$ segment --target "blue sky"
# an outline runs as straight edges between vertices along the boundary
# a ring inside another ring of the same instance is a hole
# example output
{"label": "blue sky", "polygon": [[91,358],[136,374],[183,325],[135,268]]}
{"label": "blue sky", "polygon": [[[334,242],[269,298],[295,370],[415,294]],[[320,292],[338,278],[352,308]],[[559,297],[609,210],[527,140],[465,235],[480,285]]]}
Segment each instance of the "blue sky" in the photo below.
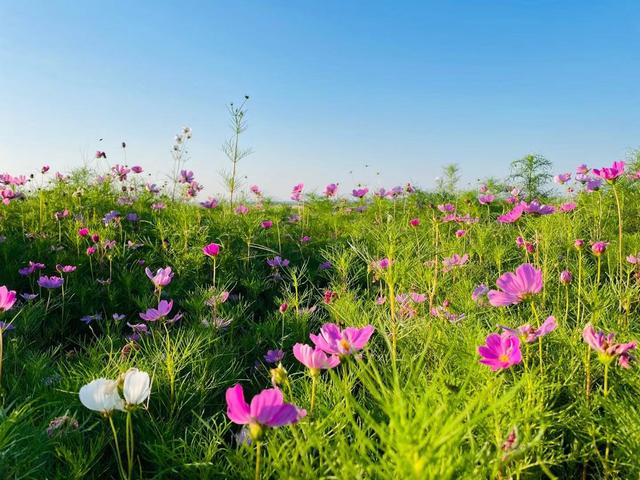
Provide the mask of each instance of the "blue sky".
{"label": "blue sky", "polygon": [[243,141],[256,152],[241,163],[240,172],[275,196],[285,197],[294,183],[304,182],[311,191],[338,180],[346,189],[357,183],[389,187],[407,181],[429,188],[445,163],[459,163],[466,183],[487,175],[504,176],[511,160],[535,151],[552,159],[559,172],[580,163],[605,164],[640,146],[640,2],[634,1],[322,1],[83,1],[0,1],[0,171],[27,173],[48,162],[55,170],[68,170],[91,158],[96,149],[105,150],[113,162],[122,161],[120,142],[126,140],[129,164],[139,164],[159,178],[171,170],[169,150],[174,134],[185,124],[194,129],[189,166],[210,192],[222,191],[218,171],[229,167],[219,147],[229,135],[225,104],[249,94],[248,130]]}

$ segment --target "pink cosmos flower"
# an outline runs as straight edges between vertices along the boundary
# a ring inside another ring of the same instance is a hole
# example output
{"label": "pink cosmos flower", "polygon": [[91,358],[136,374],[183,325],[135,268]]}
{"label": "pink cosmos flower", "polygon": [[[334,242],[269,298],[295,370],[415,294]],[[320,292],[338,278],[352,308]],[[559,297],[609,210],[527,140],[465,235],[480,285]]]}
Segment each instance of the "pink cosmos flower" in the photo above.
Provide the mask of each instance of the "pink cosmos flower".
{"label": "pink cosmos flower", "polygon": [[302,196],[303,188],[304,190],[304,185],[303,183],[299,183],[293,187],[291,196],[291,200],[296,201],[300,201]]}
{"label": "pink cosmos flower", "polygon": [[352,192],[352,196],[356,198],[360,198],[360,199],[366,196],[366,195],[369,191],[369,189],[365,187],[366,188],[353,189]]}
{"label": "pink cosmos flower", "polygon": [[420,294],[415,292],[411,292],[410,295],[411,300],[415,303],[421,304],[420,303],[425,303],[427,296],[424,294]]}
{"label": "pink cosmos flower", "polygon": [[293,347],[293,353],[295,358],[306,367],[310,370],[312,375],[318,375],[321,369],[328,369],[335,368],[340,362],[340,358],[336,355],[329,355],[319,348],[318,347],[314,348],[306,344],[296,343]]}
{"label": "pink cosmos flower", "polygon": [[501,291],[497,290],[492,290],[488,292],[489,303],[493,306],[505,306],[517,304],[529,298],[534,294],[539,293],[542,289],[543,285],[542,272],[531,265],[527,263],[519,266],[514,273],[508,272],[499,277],[496,284]]}
{"label": "pink cosmos flower", "polygon": [[242,205],[238,205],[235,209],[234,212],[239,215],[244,215],[248,214],[249,210],[249,208],[244,205],[240,204]]}
{"label": "pink cosmos flower", "polygon": [[338,188],[338,187],[335,183],[331,183],[326,186],[324,191],[323,193],[325,197],[330,198],[336,196]]}
{"label": "pink cosmos flower", "polygon": [[91,246],[86,249],[86,254],[88,255],[92,255],[96,253],[97,249],[95,246]]}
{"label": "pink cosmos flower", "polygon": [[0,286],[0,311],[6,311],[12,308],[16,301],[16,292],[12,290],[8,290],[7,286]]}
{"label": "pink cosmos flower", "polygon": [[366,345],[374,331],[374,327],[370,325],[361,328],[349,327],[342,330],[335,324],[331,323],[327,323],[322,326],[319,335],[310,334],[311,341],[320,349],[329,354],[343,356],[352,354],[362,349]]}
{"label": "pink cosmos flower", "polygon": [[383,258],[373,263],[377,266],[376,267],[382,270],[384,270],[388,269],[391,263],[391,261],[387,258]]}
{"label": "pink cosmos flower", "polygon": [[131,167],[131,171],[136,174],[139,174],[143,172],[143,168],[141,166],[137,165]]}
{"label": "pink cosmos flower", "polygon": [[64,283],[64,278],[55,276],[51,276],[41,276],[37,282],[40,287],[48,289],[56,289],[61,287]]}
{"label": "pink cosmos flower", "polygon": [[555,212],[555,207],[541,204],[538,200],[534,200],[530,203],[522,202],[521,204],[524,208],[524,212],[526,213],[538,215],[544,215],[551,214]]}
{"label": "pink cosmos flower", "polygon": [[583,339],[592,349],[596,351],[601,362],[607,364],[617,357],[620,366],[624,368],[629,368],[632,357],[630,351],[635,350],[637,346],[637,341],[625,343],[614,343],[615,334],[611,333],[607,334],[603,332],[595,330],[589,322],[585,327],[583,333]]}
{"label": "pink cosmos flower", "polygon": [[283,314],[287,311],[289,306],[288,305],[287,303],[281,303],[279,307],[279,311],[282,315]]}
{"label": "pink cosmos flower", "polygon": [[567,285],[571,283],[573,277],[571,272],[567,270],[565,270],[560,273],[560,281],[563,285]]}
{"label": "pink cosmos flower", "polygon": [[635,265],[640,264],[640,253],[636,255],[631,254],[626,257],[627,262],[630,264]]}
{"label": "pink cosmos flower", "polygon": [[592,251],[596,256],[600,256],[601,255],[605,252],[608,245],[608,242],[601,241],[597,241],[597,242],[592,243]]}
{"label": "pink cosmos flower", "polygon": [[204,255],[210,257],[214,257],[218,256],[221,248],[222,247],[218,244],[214,243],[210,243],[202,248]]}
{"label": "pink cosmos flower", "polygon": [[557,327],[557,323],[555,317],[549,316],[539,328],[532,327],[530,324],[524,324],[516,329],[512,329],[504,326],[497,325],[505,331],[505,334],[511,334],[519,337],[527,343],[532,343],[539,338],[544,336],[555,330]]}
{"label": "pink cosmos flower", "polygon": [[76,266],[70,265],[65,265],[57,264],[56,266],[56,270],[60,273],[69,273],[74,272],[77,268]]}
{"label": "pink cosmos flower", "polygon": [[498,216],[498,222],[503,223],[514,223],[519,220],[524,212],[525,208],[521,202],[520,204],[516,205],[513,209],[506,213],[502,215]]}
{"label": "pink cosmos flower", "polygon": [[611,167],[604,167],[600,169],[593,169],[593,174],[597,176],[610,183],[613,183],[619,177],[624,174],[625,162],[623,161],[615,161]]}
{"label": "pink cosmos flower", "polygon": [[169,284],[174,276],[171,267],[161,268],[157,270],[155,274],[147,267],[145,270],[147,276],[153,283],[157,290]]}
{"label": "pink cosmos flower", "polygon": [[505,335],[501,335],[493,333],[487,336],[485,345],[479,346],[477,351],[481,356],[480,363],[487,365],[494,371],[505,369],[522,362],[522,357],[520,347],[520,339],[516,336],[509,334]]}
{"label": "pink cosmos flower", "polygon": [[560,185],[563,185],[568,182],[571,178],[571,173],[562,173],[564,174],[559,174],[555,176],[554,177],[554,182]]}
{"label": "pink cosmos flower", "polygon": [[574,243],[574,247],[578,250],[581,250],[584,246],[585,243],[584,240],[580,239],[576,239]]}
{"label": "pink cosmos flower", "polygon": [[266,230],[272,228],[273,224],[274,223],[270,220],[266,220],[261,222],[261,227]]}
{"label": "pink cosmos flower", "polygon": [[95,158],[98,159],[102,158],[106,159],[107,157],[105,152],[101,151],[96,151]]}
{"label": "pink cosmos flower", "polygon": [[[157,308],[151,308],[144,312],[139,314],[140,318],[148,322],[155,322],[159,320],[164,319],[168,316],[171,311],[173,307],[173,300],[165,301],[167,300],[161,300]],[[182,314],[178,313],[171,319],[167,319],[167,323],[174,323],[182,318]]]}
{"label": "pink cosmos flower", "polygon": [[496,196],[491,194],[488,194],[484,195],[480,195],[478,198],[479,203],[482,205],[488,205],[494,202],[496,198]]}
{"label": "pink cosmos flower", "polygon": [[209,196],[208,200],[200,202],[200,205],[204,208],[208,209],[212,209],[217,207],[219,203],[217,199],[210,197]]}
{"label": "pink cosmos flower", "polygon": [[589,169],[586,164],[580,164],[576,169],[576,174],[586,175],[589,171]]}
{"label": "pink cosmos flower", "polygon": [[442,204],[437,206],[438,210],[444,213],[451,213],[455,212],[456,208],[455,205],[451,204],[452,203],[448,203],[446,204]]}
{"label": "pink cosmos flower", "polygon": [[89,235],[89,229],[83,227],[78,230],[78,235],[81,237],[85,237]]}
{"label": "pink cosmos flower", "polygon": [[467,263],[469,259],[469,255],[465,254],[461,256],[459,254],[455,254],[450,257],[445,258],[442,260],[443,268],[443,272],[446,273],[457,267],[462,267]]}
{"label": "pink cosmos flower", "polygon": [[250,406],[245,400],[243,389],[240,383],[226,390],[227,415],[232,422],[241,425],[249,425],[251,435],[254,440],[259,440],[262,435],[262,428],[267,427],[273,428],[295,423],[306,416],[306,411],[284,401],[282,392],[276,388],[266,389],[252,398]]}
{"label": "pink cosmos flower", "polygon": [[50,166],[48,165],[43,165],[41,169],[41,174],[45,174],[46,173],[50,170]]}
{"label": "pink cosmos flower", "polygon": [[577,204],[573,202],[563,203],[559,208],[560,212],[565,213],[571,212],[577,208]]}
{"label": "pink cosmos flower", "polygon": [[410,220],[409,223],[411,226],[415,227],[419,226],[421,222],[419,218],[414,218]]}
{"label": "pink cosmos flower", "polygon": [[465,236],[467,232],[463,229],[458,229],[457,231],[456,229],[455,235],[457,238],[461,238]]}

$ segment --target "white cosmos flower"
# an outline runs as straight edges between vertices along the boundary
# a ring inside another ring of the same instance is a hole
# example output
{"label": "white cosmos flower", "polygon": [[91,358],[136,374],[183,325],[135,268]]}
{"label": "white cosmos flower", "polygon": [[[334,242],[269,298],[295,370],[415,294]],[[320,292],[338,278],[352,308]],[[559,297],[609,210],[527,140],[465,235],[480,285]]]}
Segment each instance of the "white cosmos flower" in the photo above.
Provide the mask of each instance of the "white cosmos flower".
{"label": "white cosmos flower", "polygon": [[151,383],[148,373],[141,371],[136,368],[130,368],[124,375],[124,381],[123,392],[127,405],[136,405],[144,403],[150,395],[151,389]]}
{"label": "white cosmos flower", "polygon": [[115,410],[124,410],[124,403],[118,392],[116,381],[103,378],[99,378],[83,386],[79,392],[79,397],[82,404],[88,409],[104,413],[109,413]]}

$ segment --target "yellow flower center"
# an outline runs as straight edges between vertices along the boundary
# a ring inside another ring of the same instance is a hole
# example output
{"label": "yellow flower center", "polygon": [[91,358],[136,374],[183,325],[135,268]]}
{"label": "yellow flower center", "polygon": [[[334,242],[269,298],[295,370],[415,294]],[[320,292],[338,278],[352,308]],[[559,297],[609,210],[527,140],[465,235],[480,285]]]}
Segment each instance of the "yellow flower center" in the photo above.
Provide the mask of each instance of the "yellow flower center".
{"label": "yellow flower center", "polygon": [[347,353],[350,349],[350,345],[349,342],[345,339],[344,338],[339,341],[340,345]]}
{"label": "yellow flower center", "polygon": [[499,360],[502,362],[507,363],[509,362],[509,357],[505,354],[503,354],[499,356]]}

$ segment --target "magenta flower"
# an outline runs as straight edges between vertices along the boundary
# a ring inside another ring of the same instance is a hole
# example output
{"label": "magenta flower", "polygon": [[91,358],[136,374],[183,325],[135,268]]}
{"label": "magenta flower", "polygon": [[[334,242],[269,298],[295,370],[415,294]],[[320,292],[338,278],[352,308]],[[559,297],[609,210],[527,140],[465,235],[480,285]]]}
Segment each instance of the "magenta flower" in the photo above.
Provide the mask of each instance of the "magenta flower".
{"label": "magenta flower", "polygon": [[291,196],[291,200],[296,201],[301,201],[302,193],[304,188],[304,184],[303,183],[299,183],[293,187]]}
{"label": "magenta flower", "polygon": [[349,327],[342,330],[336,325],[332,323],[327,323],[322,326],[319,335],[310,334],[311,341],[320,349],[329,354],[343,356],[350,355],[362,349],[368,342],[374,330],[374,326],[368,325],[361,328]]}
{"label": "magenta flower", "polygon": [[309,369],[312,376],[319,375],[321,369],[328,369],[335,368],[340,362],[340,358],[336,355],[328,355],[321,349],[317,347],[315,349],[308,345],[296,343],[293,348],[293,353],[295,358]]}
{"label": "magenta flower", "polygon": [[369,191],[369,189],[365,187],[366,188],[353,189],[352,192],[352,196],[360,199],[366,196],[366,195]]}
{"label": "magenta flower", "polygon": [[248,214],[249,210],[249,208],[244,205],[240,204],[242,205],[238,205],[235,209],[234,212],[239,215],[244,215]]}
{"label": "magenta flower", "polygon": [[506,335],[501,335],[493,333],[487,336],[485,345],[479,346],[477,350],[481,356],[480,363],[487,365],[494,371],[505,369],[522,362],[522,357],[520,347],[520,339],[516,336],[510,334]]}
{"label": "magenta flower", "polygon": [[156,289],[159,289],[169,284],[174,276],[171,267],[161,268],[157,270],[155,274],[147,267],[145,270],[147,276],[153,283]]}
{"label": "magenta flower", "polygon": [[283,314],[287,311],[289,307],[287,303],[282,303],[281,305],[280,303],[279,309],[278,309],[281,314]]}
{"label": "magenta flower", "polygon": [[518,336],[526,343],[532,343],[539,338],[544,336],[555,330],[557,327],[557,323],[555,317],[549,316],[539,328],[532,327],[530,324],[524,324],[516,329],[512,329],[504,326],[498,325],[506,332],[503,334],[510,334]]}
{"label": "magenta flower", "polygon": [[593,174],[597,176],[610,183],[613,183],[616,179],[624,174],[625,162],[623,161],[615,161],[611,167],[604,167],[600,169],[593,169]]}
{"label": "magenta flower", "polygon": [[7,311],[12,308],[16,301],[16,292],[12,290],[8,290],[7,286],[0,286],[0,311]]}
{"label": "magenta flower", "polygon": [[41,276],[37,282],[40,287],[48,289],[56,289],[61,287],[64,283],[64,278],[55,276],[51,276]]}
{"label": "magenta flower", "polygon": [[576,239],[574,243],[574,247],[578,250],[582,250],[583,246],[584,248],[585,241],[581,239]]}
{"label": "magenta flower", "polygon": [[378,268],[382,270],[387,270],[391,264],[391,261],[387,258],[383,258],[374,263],[374,265]]}
{"label": "magenta flower", "polygon": [[21,276],[26,276],[30,275],[36,271],[37,270],[41,270],[45,268],[45,264],[42,263],[29,261],[29,265],[26,267],[19,269],[18,272]]}
{"label": "magenta flower", "polygon": [[615,334],[611,333],[607,334],[603,332],[595,330],[591,323],[588,323],[583,330],[583,339],[591,348],[597,352],[599,360],[604,364],[608,364],[617,357],[620,366],[624,368],[629,368],[632,357],[630,351],[635,350],[637,346],[637,341],[625,343],[614,343]]}
{"label": "magenta flower", "polygon": [[597,241],[597,242],[592,243],[592,251],[596,256],[600,256],[601,255],[605,252],[608,245],[608,242],[601,241]]}
{"label": "magenta flower", "polygon": [[251,437],[255,440],[261,440],[264,426],[273,428],[295,423],[306,416],[306,411],[291,404],[285,403],[282,392],[276,388],[266,389],[252,398],[250,406],[245,400],[243,389],[240,383],[226,390],[227,415],[232,422],[241,425],[249,425]]}
{"label": "magenta flower", "polygon": [[584,175],[588,173],[589,171],[589,169],[586,164],[580,164],[576,169],[576,174]]}
{"label": "magenta flower", "polygon": [[494,202],[496,198],[495,195],[489,194],[485,194],[487,195],[480,195],[478,198],[479,203],[482,205],[488,205]]}
{"label": "magenta flower", "polygon": [[89,235],[89,229],[85,227],[78,229],[78,235],[81,237],[85,237]]}
{"label": "magenta flower", "polygon": [[455,235],[457,238],[461,238],[465,236],[467,232],[463,229],[458,229],[457,231],[456,229]]}
{"label": "magenta flower", "polygon": [[205,256],[211,257],[215,257],[219,254],[221,247],[219,244],[213,243],[211,243],[205,246],[204,246],[202,250]]}
{"label": "magenta flower", "polygon": [[523,264],[518,267],[514,273],[508,272],[499,277],[495,284],[502,291],[494,290],[488,292],[489,303],[494,306],[503,306],[514,305],[528,299],[534,294],[539,293],[542,289],[543,285],[542,272],[534,267],[530,264]]}
{"label": "magenta flower", "polygon": [[266,230],[272,228],[273,224],[274,223],[270,220],[266,220],[261,222],[261,227]]}
{"label": "magenta flower", "polygon": [[421,222],[419,218],[414,218],[410,220],[409,223],[412,227],[416,227],[420,225]]}
{"label": "magenta flower", "polygon": [[97,249],[95,246],[91,246],[86,249],[86,254],[88,255],[92,255],[96,253]]}
{"label": "magenta flower", "polygon": [[219,203],[217,199],[210,197],[209,196],[208,200],[200,202],[200,205],[204,208],[208,209],[212,209],[217,207]]}
{"label": "magenta flower", "polygon": [[135,173],[135,174],[139,174],[143,172],[143,168],[141,166],[137,165],[131,167],[131,171]]}
{"label": "magenta flower", "polygon": [[324,191],[323,193],[325,197],[330,198],[336,196],[338,188],[338,187],[335,183],[331,183],[326,186]]}
{"label": "magenta flower", "polygon": [[563,285],[567,285],[571,283],[573,277],[571,272],[567,270],[565,270],[560,273],[560,281]]}
{"label": "magenta flower", "polygon": [[444,213],[451,213],[455,212],[456,208],[453,204],[449,203],[445,204],[442,204],[437,206],[438,210]]}
{"label": "magenta flower", "polygon": [[522,214],[524,213],[525,207],[523,204],[524,202],[517,205],[510,211],[502,215],[498,216],[498,222],[503,223],[514,223],[521,218]]}
{"label": "magenta flower", "polygon": [[523,202],[521,204],[523,207],[525,213],[533,214],[538,215],[544,215],[551,214],[555,212],[555,208],[552,206],[540,204],[537,200],[533,200],[533,201],[529,203]]}
{"label": "magenta flower", "polygon": [[560,212],[565,213],[571,212],[577,208],[577,204],[573,202],[569,202],[560,205],[559,210]]}

